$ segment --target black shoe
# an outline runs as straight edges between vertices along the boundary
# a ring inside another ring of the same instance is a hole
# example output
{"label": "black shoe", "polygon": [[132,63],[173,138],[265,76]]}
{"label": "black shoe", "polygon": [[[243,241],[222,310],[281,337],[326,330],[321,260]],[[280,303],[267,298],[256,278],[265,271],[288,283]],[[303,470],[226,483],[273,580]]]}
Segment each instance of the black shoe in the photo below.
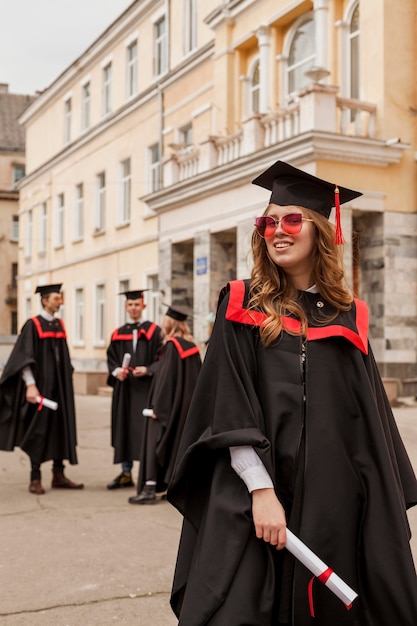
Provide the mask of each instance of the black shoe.
{"label": "black shoe", "polygon": [[129,487],[133,487],[134,483],[130,472],[128,473],[123,472],[115,478],[112,482],[107,485],[107,489],[112,490],[120,488]]}
{"label": "black shoe", "polygon": [[129,498],[128,501],[131,504],[153,504],[156,500],[156,490],[154,485],[145,485],[145,486],[141,493]]}

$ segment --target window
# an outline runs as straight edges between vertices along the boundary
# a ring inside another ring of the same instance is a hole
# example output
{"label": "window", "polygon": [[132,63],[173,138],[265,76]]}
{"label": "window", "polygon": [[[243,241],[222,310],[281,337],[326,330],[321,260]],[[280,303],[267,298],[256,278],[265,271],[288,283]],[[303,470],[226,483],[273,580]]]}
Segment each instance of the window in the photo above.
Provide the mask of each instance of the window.
{"label": "window", "polygon": [[110,63],[104,67],[102,77],[103,82],[102,89],[102,114],[106,115],[111,112],[112,102],[112,64]]}
{"label": "window", "polygon": [[138,61],[137,57],[138,53],[137,39],[127,47],[127,96],[128,98],[132,97],[137,94],[137,69]]}
{"label": "window", "polygon": [[72,125],[72,104],[71,97],[64,102],[64,143],[66,144],[71,141]]}
{"label": "window", "polygon": [[33,211],[29,210],[27,214],[26,228],[25,249],[25,256],[29,258],[32,254],[32,250],[33,228]]}
{"label": "window", "polygon": [[167,71],[167,44],[166,21],[165,16],[164,16],[154,24],[154,75],[158,76]]}
{"label": "window", "polygon": [[288,88],[287,92],[290,98],[303,87],[307,85],[310,80],[305,76],[305,72],[315,64],[316,55],[315,46],[315,25],[314,20],[310,18],[304,22],[298,27],[291,44],[287,72]]}
{"label": "window", "polygon": [[106,196],[106,176],[104,171],[96,175],[96,194],[95,205],[94,228],[96,232],[104,231],[105,227]]}
{"label": "window", "polygon": [[131,204],[131,163],[130,158],[123,161],[120,165],[120,191],[118,213],[118,225],[127,224],[130,220]]}
{"label": "window", "polygon": [[41,204],[40,208],[39,221],[39,253],[45,253],[47,246],[47,206],[45,202]]}
{"label": "window", "polygon": [[25,166],[20,164],[15,164],[13,167],[13,184],[15,184],[25,176]]}
{"label": "window", "polygon": [[12,311],[11,314],[11,334],[14,335],[18,334],[18,322],[17,313],[16,311]]}
{"label": "window", "polygon": [[11,265],[11,287],[14,289],[18,288],[17,287],[17,282],[18,264],[15,262],[14,261]]}
{"label": "window", "polygon": [[97,284],[95,291],[95,327],[94,331],[95,343],[97,345],[104,345],[105,341],[105,288],[104,284]]}
{"label": "window", "polygon": [[260,64],[259,59],[254,65],[250,79],[250,91],[251,113],[258,113],[260,110]]}
{"label": "window", "polygon": [[84,292],[83,288],[76,288],[75,291],[74,331],[75,345],[79,345],[79,346],[84,344]]}
{"label": "window", "polygon": [[83,238],[84,232],[84,188],[83,184],[78,184],[75,188],[75,195],[74,218],[74,239],[79,240]]}
{"label": "window", "polygon": [[161,302],[161,293],[159,289],[159,283],[158,274],[151,274],[147,276],[147,286],[149,290],[146,295],[147,297],[147,318],[151,320],[159,320],[160,316]]}
{"label": "window", "polygon": [[64,194],[62,193],[57,196],[55,216],[56,217],[55,224],[55,243],[56,247],[64,245],[64,223],[65,213]]}
{"label": "window", "polygon": [[19,218],[17,215],[13,215],[12,218],[12,226],[11,241],[14,242],[18,242],[19,238]]}
{"label": "window", "polygon": [[193,145],[193,130],[192,125],[191,123],[184,126],[179,129],[179,141],[181,145],[185,147],[189,147]]}
{"label": "window", "polygon": [[[117,321],[119,326],[122,325],[128,321],[128,315],[125,308],[125,297],[119,297],[118,300]],[[130,279],[119,280],[119,284],[117,293],[122,294],[130,289]]]}
{"label": "window", "polygon": [[186,54],[194,50],[197,46],[197,0],[184,0],[185,17],[184,22],[184,53]]}
{"label": "window", "polygon": [[88,129],[90,125],[90,102],[91,96],[90,89],[90,82],[86,82],[82,87],[82,111],[81,120],[82,118],[81,126],[83,131]]}
{"label": "window", "polygon": [[150,171],[149,178],[150,183],[150,187],[149,191],[152,192],[158,191],[162,187],[161,174],[161,170],[160,149],[159,142],[149,148]]}

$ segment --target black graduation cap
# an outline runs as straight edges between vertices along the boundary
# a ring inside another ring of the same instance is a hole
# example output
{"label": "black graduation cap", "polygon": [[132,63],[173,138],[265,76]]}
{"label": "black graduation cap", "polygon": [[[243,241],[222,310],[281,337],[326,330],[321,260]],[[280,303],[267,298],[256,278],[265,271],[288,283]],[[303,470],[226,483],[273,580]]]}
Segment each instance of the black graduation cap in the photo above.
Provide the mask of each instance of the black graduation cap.
{"label": "black graduation cap", "polygon": [[282,161],[277,161],[251,182],[271,191],[270,203],[284,206],[293,205],[310,209],[319,213],[328,218],[332,209],[335,205],[335,193],[339,192],[339,202],[342,204],[362,195],[362,193],[357,191],[348,189],[318,178]]}
{"label": "black graduation cap", "polygon": [[62,282],[61,284],[57,284],[43,285],[37,287],[34,294],[38,293],[42,296],[41,297],[45,296],[51,293],[60,293],[62,285]]}
{"label": "black graduation cap", "polygon": [[173,308],[169,305],[165,304],[163,305],[168,307],[168,309],[165,314],[166,315],[178,321],[184,321],[188,318],[188,314]]}
{"label": "black graduation cap", "polygon": [[341,234],[340,215],[340,205],[362,195],[360,192],[342,187],[309,174],[285,162],[279,160],[251,182],[271,191],[270,203],[284,206],[293,205],[303,207],[315,211],[328,218],[331,212],[332,207],[336,207],[336,243],[343,243],[343,238]]}
{"label": "black graduation cap", "polygon": [[122,292],[121,292],[117,295],[125,295],[127,299],[134,300],[142,298],[144,292],[150,290],[148,289],[144,289],[140,290],[130,290]]}

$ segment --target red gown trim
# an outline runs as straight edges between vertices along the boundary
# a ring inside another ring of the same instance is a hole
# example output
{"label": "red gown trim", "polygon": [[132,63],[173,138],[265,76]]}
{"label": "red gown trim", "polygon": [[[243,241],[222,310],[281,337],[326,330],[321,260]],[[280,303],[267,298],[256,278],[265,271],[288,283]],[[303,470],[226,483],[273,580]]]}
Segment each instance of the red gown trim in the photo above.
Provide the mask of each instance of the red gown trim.
{"label": "red gown trim", "polygon": [[[113,333],[111,339],[113,341],[119,341],[117,340],[126,341],[133,341],[133,333],[120,333],[118,328]],[[157,323],[152,323],[147,330],[140,328],[138,332],[137,339],[143,334],[148,342],[152,337],[157,327]]]}
{"label": "red gown trim", "polygon": [[168,343],[168,341],[172,342],[175,346],[181,359],[184,359],[196,354],[199,354],[199,350],[198,346],[194,346],[190,348],[185,350],[181,345],[179,341],[174,337],[170,337],[167,341]]}
{"label": "red gown trim", "polygon": [[39,338],[43,339],[50,338],[66,338],[66,333],[63,321],[59,318],[56,318],[61,326],[61,331],[43,331],[40,321],[38,317],[31,317],[32,320],[36,328]]}
{"label": "red gown trim", "polygon": [[[334,337],[344,337],[365,354],[368,354],[368,308],[365,302],[355,298],[356,312],[355,322],[357,331],[351,329],[343,325],[331,322],[327,326],[321,327],[308,327],[307,334],[307,340],[311,341]],[[244,308],[245,290],[245,285],[244,281],[238,280],[229,283],[230,287],[230,297],[226,313],[226,319],[244,324],[249,324],[255,326],[261,326],[268,317],[265,313]],[[283,329],[296,333],[300,331],[301,323],[292,317],[282,316]]]}

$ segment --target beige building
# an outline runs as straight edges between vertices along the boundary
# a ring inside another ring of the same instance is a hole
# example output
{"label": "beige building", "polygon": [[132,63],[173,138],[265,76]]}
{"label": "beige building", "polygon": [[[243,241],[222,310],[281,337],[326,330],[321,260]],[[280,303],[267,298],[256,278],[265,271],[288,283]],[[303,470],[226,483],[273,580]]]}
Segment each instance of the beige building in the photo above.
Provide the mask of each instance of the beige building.
{"label": "beige building", "polygon": [[20,185],[21,247],[19,257],[19,299],[20,323],[40,306],[33,294],[37,284],[63,281],[65,296],[64,314],[74,366],[79,370],[97,370],[105,367],[105,351],[112,329],[124,322],[123,299],[116,294],[128,288],[148,288],[146,315],[158,322],[166,301],[192,309],[195,336],[200,343],[208,336],[207,316],[215,309],[218,290],[227,280],[249,276],[248,252],[254,217],[264,210],[269,195],[249,182],[278,158],[321,177],[361,190],[364,196],[342,207],[346,260],[353,291],[370,304],[372,345],[383,375],[408,379],[416,377],[417,343],[417,264],[416,105],[415,0],[401,0],[401,12],[393,0],[137,0],[69,67],[36,100],[20,119],[26,130],[27,175]]}
{"label": "beige building", "polygon": [[17,189],[17,183],[25,175],[25,143],[24,130],[18,122],[18,118],[34,99],[32,96],[9,93],[8,85],[1,82],[0,87],[0,291],[1,295],[0,316],[0,370],[7,358],[13,338],[17,331],[17,274],[19,226],[18,222],[19,204],[19,193]]}

